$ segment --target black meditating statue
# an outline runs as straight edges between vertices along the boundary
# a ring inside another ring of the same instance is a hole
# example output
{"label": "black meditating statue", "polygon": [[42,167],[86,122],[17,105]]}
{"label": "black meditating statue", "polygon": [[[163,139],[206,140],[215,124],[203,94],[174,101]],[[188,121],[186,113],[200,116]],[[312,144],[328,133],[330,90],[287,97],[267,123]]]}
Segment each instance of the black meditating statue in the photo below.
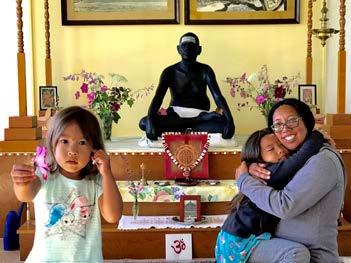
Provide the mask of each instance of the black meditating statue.
{"label": "black meditating statue", "polygon": [[[234,121],[227,103],[220,90],[214,72],[210,66],[200,63],[196,61],[197,56],[201,53],[201,48],[198,37],[193,33],[190,32],[183,35],[180,39],[177,49],[182,59],[181,61],[168,67],[162,72],[156,92],[148,111],[148,115],[140,120],[139,127],[145,132],[148,139],[153,140],[157,140],[163,132],[184,132],[189,128],[193,131],[207,132],[212,133],[221,133],[223,139],[229,139],[233,137],[235,130]],[[171,99],[169,107],[165,113],[160,114],[159,111],[168,88],[170,89]],[[209,112],[210,108],[210,101],[207,95],[207,86],[213,97],[218,109],[214,112]]]}

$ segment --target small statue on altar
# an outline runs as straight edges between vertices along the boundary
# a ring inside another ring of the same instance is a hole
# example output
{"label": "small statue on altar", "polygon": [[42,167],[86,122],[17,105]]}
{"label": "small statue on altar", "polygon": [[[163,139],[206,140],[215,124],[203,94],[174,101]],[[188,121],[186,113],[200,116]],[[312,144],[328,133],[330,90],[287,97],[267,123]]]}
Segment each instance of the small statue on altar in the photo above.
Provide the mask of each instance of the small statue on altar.
{"label": "small statue on altar", "polygon": [[[215,73],[209,65],[203,64],[196,61],[197,56],[201,53],[202,49],[200,45],[198,37],[193,33],[190,32],[183,35],[180,39],[177,49],[181,57],[181,61],[164,69],[161,75],[159,83],[154,97],[149,108],[147,116],[140,119],[139,128],[146,132],[147,138],[151,140],[158,140],[163,132],[185,132],[189,127],[193,131],[213,133],[221,133],[223,139],[229,139],[233,137],[235,130],[234,121],[226,101],[221,92],[216,79]],[[166,111],[160,113],[160,108],[166,93],[169,88],[171,96],[170,105]],[[210,101],[207,95],[207,86],[217,106],[218,111],[210,112]]]}

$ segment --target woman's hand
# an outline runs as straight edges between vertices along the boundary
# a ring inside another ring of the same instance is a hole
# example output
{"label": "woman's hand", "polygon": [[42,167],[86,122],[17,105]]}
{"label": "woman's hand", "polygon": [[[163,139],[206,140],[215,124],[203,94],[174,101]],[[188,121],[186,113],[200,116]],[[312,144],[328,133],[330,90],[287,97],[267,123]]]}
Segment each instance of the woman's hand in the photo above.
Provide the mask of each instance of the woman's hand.
{"label": "woman's hand", "polygon": [[235,179],[238,180],[240,176],[244,173],[247,173],[248,172],[248,168],[245,161],[244,161],[242,162],[241,162],[240,166],[237,167],[235,173]]}
{"label": "woman's hand", "polygon": [[95,164],[96,165],[99,172],[102,176],[108,175],[112,175],[112,173],[110,163],[110,159],[108,155],[105,151],[101,150],[98,150],[94,152],[92,158],[93,164]]}
{"label": "woman's hand", "polygon": [[270,171],[266,169],[265,168],[266,164],[262,163],[251,163],[249,167],[249,173],[253,176],[259,178],[257,179],[262,179],[266,180],[270,179]]}

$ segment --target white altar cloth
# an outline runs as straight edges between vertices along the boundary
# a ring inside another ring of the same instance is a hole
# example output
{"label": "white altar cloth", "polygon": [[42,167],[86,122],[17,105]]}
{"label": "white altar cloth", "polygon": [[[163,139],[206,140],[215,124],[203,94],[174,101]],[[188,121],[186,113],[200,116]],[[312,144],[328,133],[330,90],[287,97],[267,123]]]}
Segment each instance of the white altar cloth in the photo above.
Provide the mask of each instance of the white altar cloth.
{"label": "white altar cloth", "polygon": [[[228,139],[224,139],[222,138],[222,134],[218,133],[210,133],[208,134],[209,138],[209,145],[216,148],[225,148],[236,147],[239,145],[238,144],[234,138]],[[145,135],[138,141],[138,145],[141,147],[152,148],[163,148],[162,142],[162,138],[160,136],[157,141],[152,141],[145,136],[147,135]]]}
{"label": "white altar cloth", "polygon": [[158,229],[173,228],[171,229],[184,228],[214,228],[221,227],[226,219],[227,215],[204,215],[204,221],[200,223],[188,224],[183,223],[172,220],[173,216],[138,216],[135,220],[133,216],[127,216],[123,215],[119,222],[118,229],[123,230],[128,230],[149,229],[154,228]]}
{"label": "white altar cloth", "polygon": [[[138,143],[141,137],[114,137],[109,141],[105,141],[105,147],[107,152],[114,153],[129,153],[127,152],[136,153],[164,153],[164,147],[157,148],[159,147],[141,147]],[[236,146],[217,147],[213,146],[213,145],[209,147],[209,152],[222,152],[237,151],[241,151],[242,146],[246,140],[248,136],[240,135],[235,135],[234,138]]]}

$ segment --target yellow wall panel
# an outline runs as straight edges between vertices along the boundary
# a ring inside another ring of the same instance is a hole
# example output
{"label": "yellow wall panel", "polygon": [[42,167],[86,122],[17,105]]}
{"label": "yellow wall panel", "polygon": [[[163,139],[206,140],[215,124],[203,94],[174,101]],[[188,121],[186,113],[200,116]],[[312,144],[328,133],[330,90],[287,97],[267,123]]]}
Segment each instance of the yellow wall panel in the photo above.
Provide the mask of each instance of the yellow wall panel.
{"label": "yellow wall panel", "polygon": [[[94,71],[108,76],[109,72],[122,74],[128,79],[127,86],[133,90],[153,84],[157,85],[161,71],[168,65],[178,62],[180,58],[176,50],[176,46],[181,35],[190,31],[196,33],[199,37],[203,50],[202,54],[198,57],[198,61],[208,64],[214,69],[223,94],[226,98],[235,120],[237,134],[246,134],[263,127],[266,123],[258,111],[245,110],[238,112],[235,106],[238,100],[231,97],[229,93],[229,87],[223,80],[228,76],[238,76],[244,72],[253,73],[263,65],[267,63],[271,82],[285,75],[293,75],[300,71],[302,77],[301,84],[305,82],[305,70],[307,26],[307,5],[305,1],[300,1],[301,18],[299,24],[251,25],[184,25],[183,14],[183,1],[181,1],[181,23],[177,25],[142,25],[88,26],[61,26],[61,1],[50,1],[50,21],[52,69],[52,75],[53,85],[57,85],[60,99],[60,106],[67,106],[80,103],[74,99],[74,91],[79,87],[79,82],[63,82],[63,76],[83,70]],[[33,48],[34,82],[36,89],[41,85],[45,85],[45,54],[44,11],[42,1],[32,1],[33,33]],[[132,109],[125,107],[121,110],[121,119],[118,125],[113,126],[112,136],[139,136],[143,133],[138,129],[138,122],[146,113],[153,95],[137,100]],[[313,40],[313,81],[318,87],[318,101],[322,101],[323,59],[323,51],[320,44],[317,40]],[[319,6],[316,2],[315,12],[315,22],[319,17]],[[297,88],[292,95],[297,97]],[[215,107],[212,99],[213,110]]]}

